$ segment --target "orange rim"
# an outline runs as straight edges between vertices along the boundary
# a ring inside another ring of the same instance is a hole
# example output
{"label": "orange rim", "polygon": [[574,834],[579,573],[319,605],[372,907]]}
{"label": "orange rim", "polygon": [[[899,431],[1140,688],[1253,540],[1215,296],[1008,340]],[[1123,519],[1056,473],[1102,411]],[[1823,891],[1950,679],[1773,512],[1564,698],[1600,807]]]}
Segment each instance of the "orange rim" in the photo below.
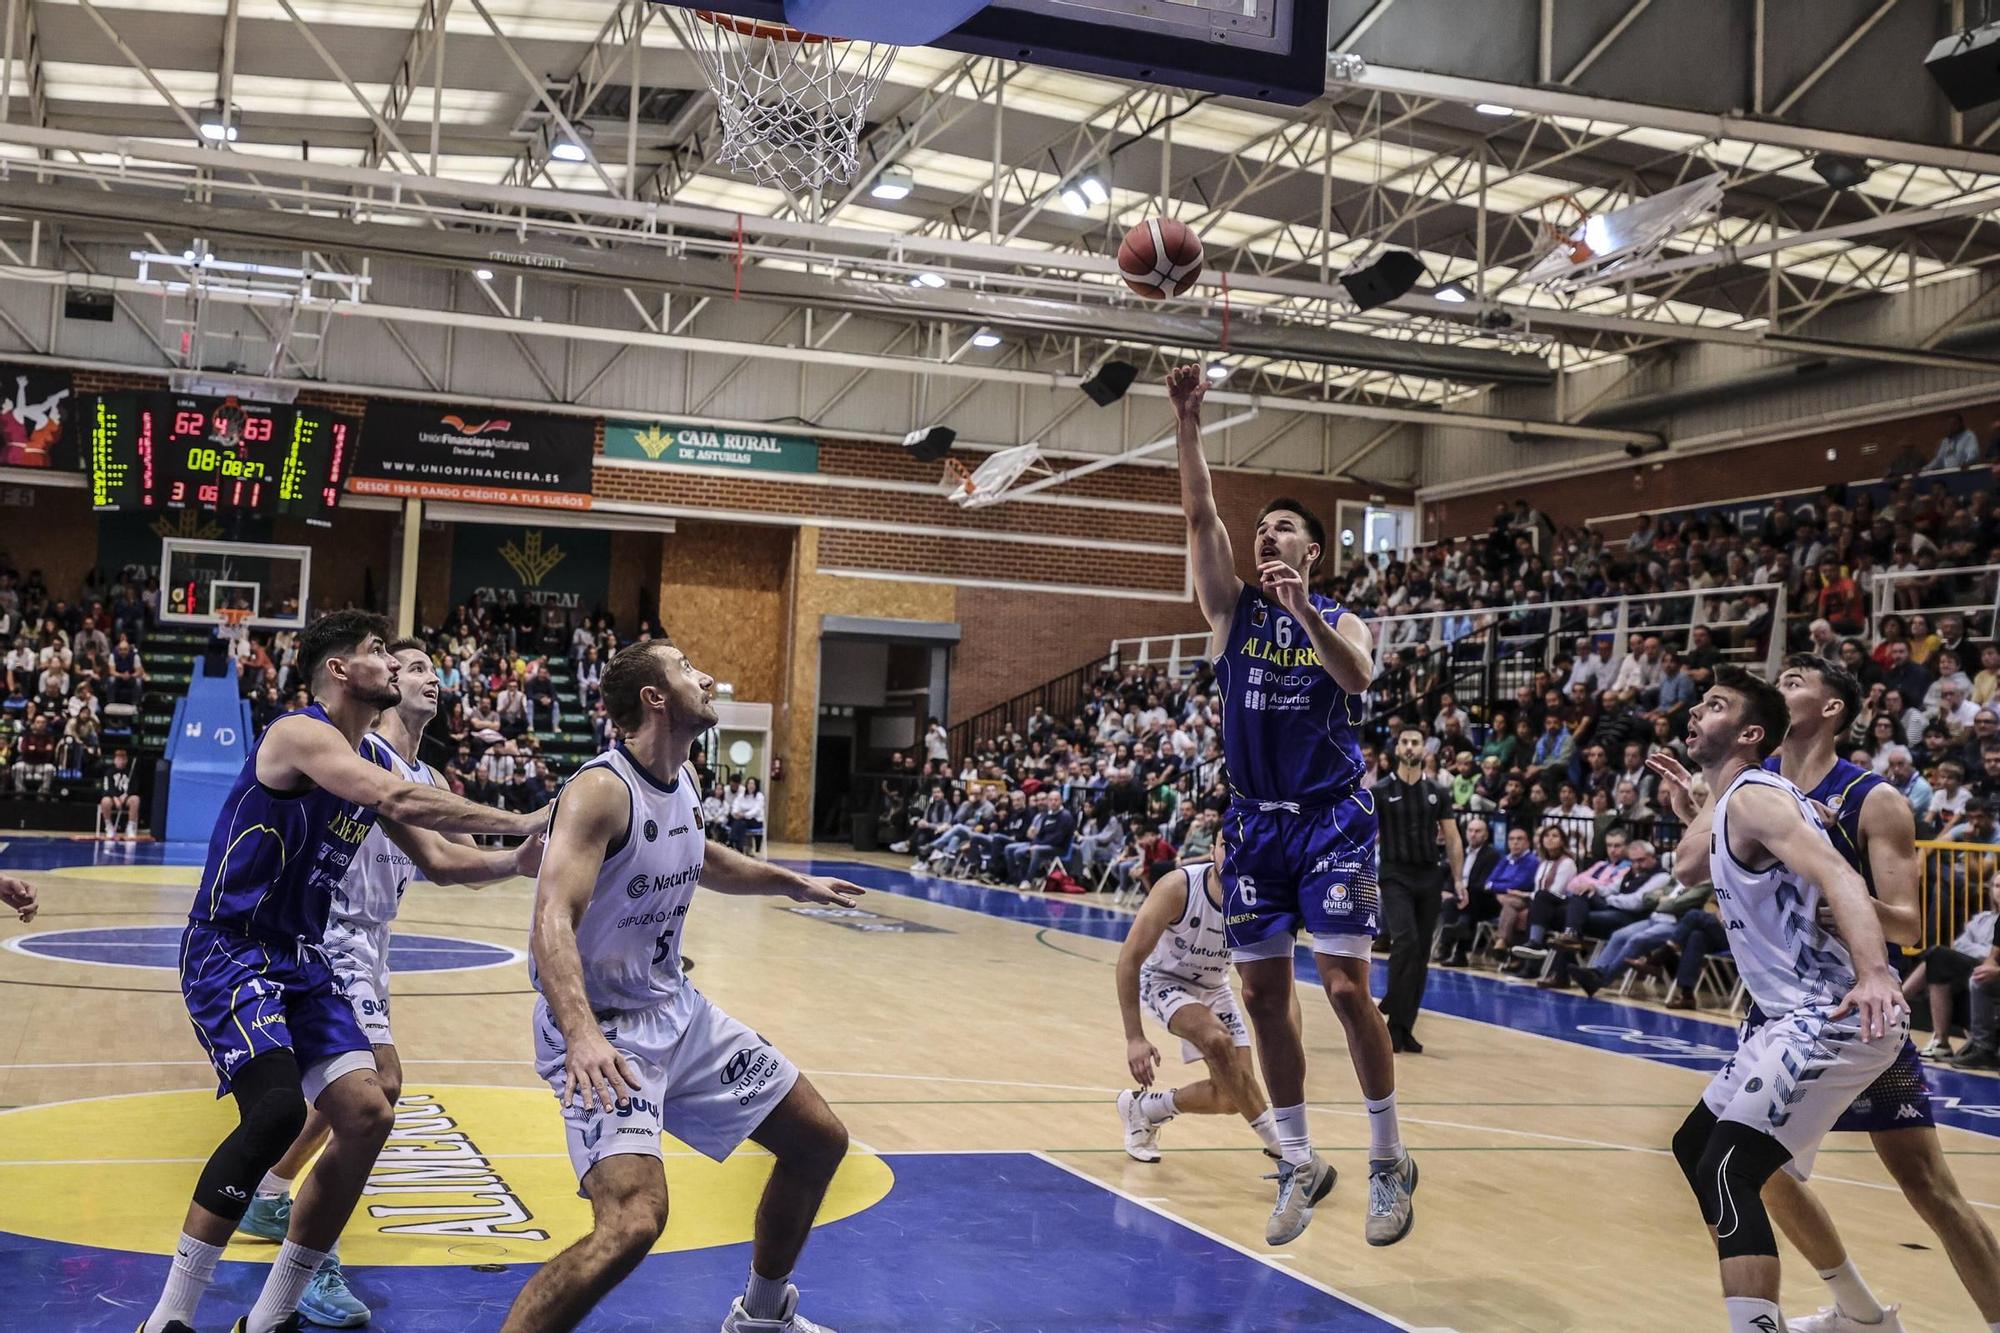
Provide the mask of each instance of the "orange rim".
{"label": "orange rim", "polygon": [[746,37],[791,43],[808,44],[843,42],[847,39],[809,34],[785,25],[749,19],[703,10],[694,10],[693,17],[716,26],[722,27]]}

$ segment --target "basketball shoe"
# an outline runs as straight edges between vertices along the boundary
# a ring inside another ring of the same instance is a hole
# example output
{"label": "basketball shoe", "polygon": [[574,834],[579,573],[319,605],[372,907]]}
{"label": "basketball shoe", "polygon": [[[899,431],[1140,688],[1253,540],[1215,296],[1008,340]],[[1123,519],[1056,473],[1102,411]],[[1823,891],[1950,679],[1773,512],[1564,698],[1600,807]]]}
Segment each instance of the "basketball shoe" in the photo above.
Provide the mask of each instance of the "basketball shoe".
{"label": "basketball shoe", "polygon": [[1117,1108],[1124,1127],[1124,1148],[1128,1155],[1136,1161],[1154,1163],[1162,1159],[1158,1146],[1158,1126],[1146,1117],[1140,1106],[1140,1092],[1133,1090],[1121,1091],[1117,1099]]}
{"label": "basketball shoe", "polygon": [[799,1296],[796,1286],[788,1285],[781,1315],[775,1319],[755,1319],[748,1314],[739,1295],[721,1326],[721,1333],[834,1333],[834,1331],[796,1314]]}
{"label": "basketball shoe", "polygon": [[1811,1315],[1785,1320],[1789,1333],[1905,1333],[1898,1316],[1899,1306],[1893,1305],[1884,1308],[1883,1319],[1873,1323],[1866,1323],[1850,1318],[1833,1307],[1824,1308]]}
{"label": "basketball shoe", "polygon": [[1407,1152],[1396,1162],[1371,1161],[1369,1203],[1365,1234],[1369,1245],[1384,1246],[1396,1243],[1407,1235],[1413,1224],[1414,1217],[1412,1196],[1418,1182],[1418,1171],[1413,1158]]}
{"label": "basketball shoe", "polygon": [[293,1198],[288,1194],[273,1196],[261,1195],[255,1196],[235,1229],[240,1233],[279,1243],[287,1239],[290,1212],[293,1206]]}
{"label": "basketball shoe", "polygon": [[307,1322],[317,1325],[338,1328],[356,1328],[366,1326],[371,1316],[371,1310],[354,1295],[345,1278],[337,1253],[329,1254],[321,1264],[300,1300],[299,1313]]}
{"label": "basketball shoe", "polygon": [[1277,1172],[1264,1178],[1278,1181],[1277,1201],[1267,1224],[1267,1244],[1284,1245],[1297,1238],[1308,1226],[1315,1207],[1334,1187],[1337,1174],[1332,1166],[1315,1154],[1307,1164],[1298,1166],[1280,1160]]}

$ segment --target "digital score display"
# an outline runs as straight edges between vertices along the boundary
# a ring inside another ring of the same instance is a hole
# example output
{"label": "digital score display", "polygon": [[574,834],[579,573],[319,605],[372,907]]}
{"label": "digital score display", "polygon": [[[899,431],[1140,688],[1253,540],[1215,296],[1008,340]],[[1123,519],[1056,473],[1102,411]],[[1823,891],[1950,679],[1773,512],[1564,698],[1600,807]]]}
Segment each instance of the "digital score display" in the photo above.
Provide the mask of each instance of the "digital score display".
{"label": "digital score display", "polygon": [[337,505],[358,433],[355,421],[314,408],[151,393],[116,393],[94,396],[86,405],[93,504],[98,511],[137,512],[183,510],[297,517],[325,524]]}

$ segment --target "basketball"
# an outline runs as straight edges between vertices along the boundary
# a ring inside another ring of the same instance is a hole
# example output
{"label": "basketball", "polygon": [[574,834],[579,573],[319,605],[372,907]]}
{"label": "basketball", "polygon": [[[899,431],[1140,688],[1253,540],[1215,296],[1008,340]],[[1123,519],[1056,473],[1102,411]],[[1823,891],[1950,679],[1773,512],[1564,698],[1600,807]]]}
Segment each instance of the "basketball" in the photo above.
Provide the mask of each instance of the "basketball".
{"label": "basketball", "polygon": [[1136,294],[1153,300],[1182,295],[1200,279],[1204,258],[1201,240],[1188,226],[1174,219],[1155,217],[1130,229],[1118,250],[1118,264],[1128,286]]}

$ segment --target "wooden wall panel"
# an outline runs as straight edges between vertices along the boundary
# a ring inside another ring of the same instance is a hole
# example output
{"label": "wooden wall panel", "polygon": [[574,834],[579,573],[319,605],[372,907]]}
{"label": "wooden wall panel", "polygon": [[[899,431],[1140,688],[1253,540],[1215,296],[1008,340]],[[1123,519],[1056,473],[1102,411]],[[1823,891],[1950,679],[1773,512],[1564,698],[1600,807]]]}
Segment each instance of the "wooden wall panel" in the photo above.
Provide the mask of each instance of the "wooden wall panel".
{"label": "wooden wall panel", "polygon": [[787,595],[796,531],[789,528],[679,519],[675,533],[660,538],[659,601],[663,626],[697,668],[733,685],[737,701],[783,704]]}

